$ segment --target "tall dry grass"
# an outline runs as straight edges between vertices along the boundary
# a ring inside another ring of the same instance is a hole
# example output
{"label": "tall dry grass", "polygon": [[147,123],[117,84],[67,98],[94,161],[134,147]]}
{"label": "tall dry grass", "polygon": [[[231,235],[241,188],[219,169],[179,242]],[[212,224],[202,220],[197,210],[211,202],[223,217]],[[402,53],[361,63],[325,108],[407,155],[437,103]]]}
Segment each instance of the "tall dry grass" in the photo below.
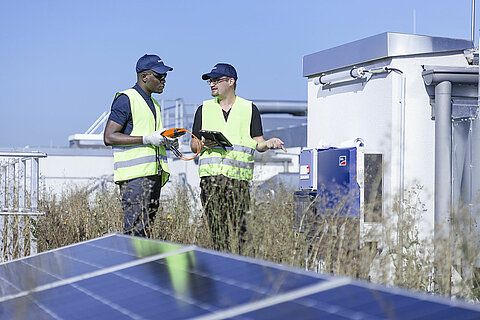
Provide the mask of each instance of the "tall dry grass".
{"label": "tall dry grass", "polygon": [[104,234],[122,230],[123,222],[123,212],[120,205],[118,189],[106,190],[97,194],[93,197],[87,193],[88,188],[73,187],[73,188],[65,192],[60,196],[44,194],[41,202],[41,208],[46,214],[37,218],[33,227],[33,233],[37,242],[37,247],[39,252],[56,248],[70,244],[102,236]]}
{"label": "tall dry grass", "polygon": [[[314,210],[318,203],[329,199],[316,199],[300,211],[295,206],[293,192],[278,184],[266,190],[252,189],[250,211],[246,214],[247,230],[247,241],[242,250],[243,255],[289,265],[319,272],[341,275],[427,292],[456,296],[477,301],[480,293],[479,278],[479,269],[475,267],[479,260],[480,242],[467,214],[457,214],[452,224],[456,236],[439,243],[433,243],[433,237],[420,238],[420,218],[425,209],[421,199],[422,187],[416,186],[407,191],[404,201],[395,205],[383,218],[381,241],[373,243],[362,241],[360,237],[359,219],[348,214],[349,198],[345,198],[321,213]],[[123,218],[118,189],[114,188],[95,195],[88,194],[87,188],[74,188],[58,197],[53,195],[44,195],[41,201],[41,209],[47,215],[23,222],[23,226],[31,231],[33,239],[37,242],[38,251],[48,250],[122,230]],[[148,237],[184,244],[194,244],[207,248],[213,248],[212,238],[201,209],[184,186],[177,185],[171,195],[163,195],[160,208]],[[233,243],[239,242],[238,235],[232,231],[228,238]],[[232,244],[231,251],[238,254],[238,246]],[[5,258],[6,248],[2,247],[2,254]],[[301,215],[295,219],[295,211]],[[367,213],[372,217],[376,213]]]}

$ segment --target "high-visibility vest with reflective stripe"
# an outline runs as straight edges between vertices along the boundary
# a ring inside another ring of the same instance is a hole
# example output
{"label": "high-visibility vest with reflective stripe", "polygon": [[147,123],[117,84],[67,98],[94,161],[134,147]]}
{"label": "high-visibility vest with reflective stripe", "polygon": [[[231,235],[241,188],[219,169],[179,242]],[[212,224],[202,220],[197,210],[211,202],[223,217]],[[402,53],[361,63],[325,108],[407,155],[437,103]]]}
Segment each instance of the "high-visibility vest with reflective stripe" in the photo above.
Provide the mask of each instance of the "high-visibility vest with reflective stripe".
{"label": "high-visibility vest with reflective stripe", "polygon": [[199,173],[200,177],[217,175],[223,175],[231,178],[243,180],[252,180],[253,176],[254,160],[254,152],[258,143],[250,136],[250,129],[252,110],[252,102],[236,96],[235,102],[230,111],[227,121],[225,121],[221,107],[216,99],[209,100],[203,102],[202,113],[202,130],[219,131],[234,145],[226,150],[220,147],[204,150],[201,155],[199,161]]}
{"label": "high-visibility vest with reflective stripe", "polygon": [[[135,178],[159,174],[159,163],[162,171],[162,187],[168,180],[169,176],[166,152],[164,147],[156,147],[152,145],[135,145],[131,146],[113,146],[114,156],[114,181],[117,182],[128,180]],[[117,97],[121,94],[127,95],[130,101],[130,105],[133,123],[133,128],[130,136],[144,136],[152,133],[157,130],[163,129],[159,104],[152,98],[156,111],[156,120],[151,110],[141,95],[134,89],[127,89],[129,90],[117,93]]]}

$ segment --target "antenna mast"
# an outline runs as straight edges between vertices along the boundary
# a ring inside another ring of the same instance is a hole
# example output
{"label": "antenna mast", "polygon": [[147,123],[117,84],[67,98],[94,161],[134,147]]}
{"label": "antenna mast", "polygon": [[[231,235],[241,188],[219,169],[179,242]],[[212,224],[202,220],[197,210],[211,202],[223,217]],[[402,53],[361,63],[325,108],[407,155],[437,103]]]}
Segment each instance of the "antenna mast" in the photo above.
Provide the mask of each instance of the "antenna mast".
{"label": "antenna mast", "polygon": [[474,42],[475,26],[475,0],[472,0],[471,18],[471,41]]}

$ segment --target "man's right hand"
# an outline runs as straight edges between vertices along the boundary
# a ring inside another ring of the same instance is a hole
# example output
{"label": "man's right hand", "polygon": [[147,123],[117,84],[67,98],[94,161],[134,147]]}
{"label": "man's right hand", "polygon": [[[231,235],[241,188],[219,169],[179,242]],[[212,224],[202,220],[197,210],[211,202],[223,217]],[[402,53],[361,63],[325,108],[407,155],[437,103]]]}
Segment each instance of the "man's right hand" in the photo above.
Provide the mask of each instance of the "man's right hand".
{"label": "man's right hand", "polygon": [[179,144],[178,139],[176,138],[170,138],[162,135],[162,133],[167,129],[161,129],[163,130],[158,130],[149,135],[145,136],[142,137],[143,144],[150,144],[159,147],[159,146],[163,146],[167,148],[171,148],[173,146],[174,148],[178,148]]}
{"label": "man's right hand", "polygon": [[143,144],[150,144],[158,147],[159,146],[164,146],[165,144],[165,137],[161,134],[166,130],[164,129],[160,130],[158,130],[148,135],[142,137]]}

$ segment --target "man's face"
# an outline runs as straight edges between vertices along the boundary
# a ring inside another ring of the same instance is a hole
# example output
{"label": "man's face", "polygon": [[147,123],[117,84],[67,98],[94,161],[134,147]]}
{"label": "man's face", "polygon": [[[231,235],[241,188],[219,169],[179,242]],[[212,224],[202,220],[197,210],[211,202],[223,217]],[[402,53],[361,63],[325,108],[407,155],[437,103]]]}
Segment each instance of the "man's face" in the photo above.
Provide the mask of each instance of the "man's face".
{"label": "man's face", "polygon": [[147,70],[144,75],[146,80],[145,85],[148,90],[153,93],[162,93],[164,89],[166,81],[166,78],[167,74],[159,74],[151,70]]}
{"label": "man's face", "polygon": [[221,96],[229,89],[231,78],[224,76],[216,78],[211,78],[206,82],[209,83],[211,89],[211,93],[213,97]]}

